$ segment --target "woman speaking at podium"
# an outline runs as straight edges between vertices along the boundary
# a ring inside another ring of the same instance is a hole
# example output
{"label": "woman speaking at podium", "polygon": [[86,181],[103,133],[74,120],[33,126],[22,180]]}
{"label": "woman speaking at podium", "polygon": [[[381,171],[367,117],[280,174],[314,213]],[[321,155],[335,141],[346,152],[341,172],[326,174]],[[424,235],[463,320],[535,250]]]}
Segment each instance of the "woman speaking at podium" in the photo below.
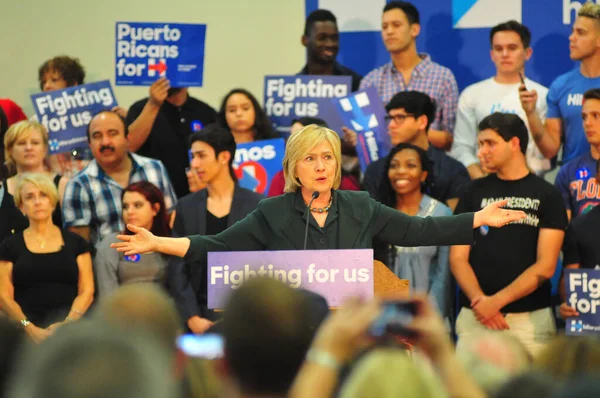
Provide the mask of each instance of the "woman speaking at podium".
{"label": "woman speaking at podium", "polygon": [[523,212],[502,209],[506,201],[496,202],[477,212],[445,217],[411,217],[371,199],[367,192],[347,191],[338,191],[341,179],[341,146],[339,136],[333,130],[310,124],[289,137],[283,162],[286,194],[262,200],[255,211],[223,232],[213,236],[193,236],[182,238],[157,237],[144,228],[127,225],[134,235],[119,235],[120,242],[110,245],[119,251],[129,255],[155,251],[184,258],[189,263],[205,259],[208,251],[296,250],[307,249],[360,249],[371,248],[374,236],[390,244],[404,247],[419,246],[468,245],[472,243],[472,230],[481,226],[499,227],[526,217]]}

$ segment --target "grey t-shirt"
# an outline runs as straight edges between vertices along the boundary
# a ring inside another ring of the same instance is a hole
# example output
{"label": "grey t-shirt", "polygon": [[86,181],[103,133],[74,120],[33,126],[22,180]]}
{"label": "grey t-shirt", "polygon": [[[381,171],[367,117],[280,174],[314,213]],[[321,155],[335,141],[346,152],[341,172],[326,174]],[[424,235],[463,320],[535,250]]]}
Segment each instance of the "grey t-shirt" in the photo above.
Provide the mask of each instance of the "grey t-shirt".
{"label": "grey t-shirt", "polygon": [[146,254],[125,256],[109,246],[118,241],[116,237],[119,233],[113,233],[108,235],[98,244],[96,254],[93,263],[97,281],[98,291],[99,297],[106,296],[123,284],[136,283],[152,283],[163,284],[165,279],[166,273],[167,259],[165,255],[157,252]]}

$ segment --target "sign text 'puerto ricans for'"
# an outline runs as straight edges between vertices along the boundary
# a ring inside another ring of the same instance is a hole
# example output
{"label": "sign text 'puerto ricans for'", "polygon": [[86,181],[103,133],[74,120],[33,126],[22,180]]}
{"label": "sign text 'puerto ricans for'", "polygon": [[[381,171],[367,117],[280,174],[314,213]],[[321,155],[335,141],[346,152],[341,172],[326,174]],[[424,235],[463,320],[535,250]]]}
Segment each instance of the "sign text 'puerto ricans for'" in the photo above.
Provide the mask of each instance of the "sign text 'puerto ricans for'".
{"label": "sign text 'puerto ricans for'", "polygon": [[206,25],[196,24],[162,23],[116,22],[116,85],[150,85],[160,77],[167,77],[170,81],[171,87],[202,86],[206,31]]}

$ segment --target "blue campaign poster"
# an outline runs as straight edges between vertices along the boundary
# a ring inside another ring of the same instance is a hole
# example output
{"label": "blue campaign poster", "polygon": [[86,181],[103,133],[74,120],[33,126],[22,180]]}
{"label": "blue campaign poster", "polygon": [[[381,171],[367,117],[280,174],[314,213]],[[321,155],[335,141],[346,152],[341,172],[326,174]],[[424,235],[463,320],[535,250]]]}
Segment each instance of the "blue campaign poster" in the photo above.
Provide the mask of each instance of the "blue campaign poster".
{"label": "blue campaign poster", "polygon": [[150,85],[159,78],[165,76],[170,80],[171,87],[179,87],[202,86],[203,82],[204,55],[205,51],[206,25],[200,24],[125,22],[116,22],[116,61],[115,65],[116,85]]}
{"label": "blue campaign poster", "polygon": [[340,133],[341,123],[338,119],[337,113],[329,99],[345,97],[351,92],[351,76],[317,76],[307,75],[295,76],[265,76],[264,97],[264,108],[272,123],[275,130],[284,137],[289,135],[292,120],[304,117],[317,117],[325,120],[331,128]]}
{"label": "blue campaign poster", "polygon": [[386,113],[384,105],[373,86],[367,89],[357,91],[346,97],[332,100],[338,113],[343,125],[353,130],[357,133],[357,143],[356,148],[360,164],[362,170],[365,171],[368,165],[372,162],[386,156],[390,151],[392,146],[387,133],[387,127],[385,119]]}
{"label": "blue campaign poster", "polygon": [[579,317],[568,318],[566,322],[565,331],[567,335],[597,335],[600,331],[600,270],[584,269],[565,269],[566,301],[568,305],[576,309],[579,313]]}
{"label": "blue campaign poster", "polygon": [[233,166],[240,186],[253,191],[266,195],[270,186],[271,181],[274,175],[282,170],[282,164],[285,151],[285,141],[281,138],[265,140],[255,142],[237,145],[237,149]]}
{"label": "blue campaign poster", "polygon": [[109,110],[118,104],[116,100],[109,81],[105,80],[99,82],[91,83],[67,88],[67,89],[35,94],[31,96],[34,109],[39,121],[49,130],[49,150],[51,154],[67,152],[79,147],[87,146],[87,127],[93,115],[103,110]]}

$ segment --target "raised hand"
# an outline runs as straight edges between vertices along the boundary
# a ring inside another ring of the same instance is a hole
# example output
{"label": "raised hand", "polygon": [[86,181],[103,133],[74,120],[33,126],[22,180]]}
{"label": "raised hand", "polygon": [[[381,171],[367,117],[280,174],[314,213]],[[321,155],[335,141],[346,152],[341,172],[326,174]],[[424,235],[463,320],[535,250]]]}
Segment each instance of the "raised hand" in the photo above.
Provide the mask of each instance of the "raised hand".
{"label": "raised hand", "polygon": [[156,236],[144,228],[135,226],[131,224],[127,224],[127,229],[134,233],[134,235],[117,235],[117,239],[121,240],[121,242],[111,244],[111,247],[117,249],[118,252],[122,252],[126,255],[142,254],[154,251],[157,249],[158,242]]}
{"label": "raised hand", "polygon": [[522,211],[509,210],[502,208],[508,204],[508,199],[506,199],[501,201],[495,202],[488,205],[481,210],[475,213],[473,228],[477,228],[483,225],[499,228],[504,226],[512,222],[527,218],[527,215]]}
{"label": "raised hand", "polygon": [[519,94],[520,100],[522,107],[527,114],[531,114],[531,113],[536,111],[536,106],[538,95],[535,90],[527,91],[524,85],[521,85],[519,89]]}
{"label": "raised hand", "polygon": [[165,77],[161,77],[153,83],[150,87],[149,94],[150,94],[149,101],[158,107],[162,106],[164,101],[168,95],[168,91],[170,87],[170,82]]}

